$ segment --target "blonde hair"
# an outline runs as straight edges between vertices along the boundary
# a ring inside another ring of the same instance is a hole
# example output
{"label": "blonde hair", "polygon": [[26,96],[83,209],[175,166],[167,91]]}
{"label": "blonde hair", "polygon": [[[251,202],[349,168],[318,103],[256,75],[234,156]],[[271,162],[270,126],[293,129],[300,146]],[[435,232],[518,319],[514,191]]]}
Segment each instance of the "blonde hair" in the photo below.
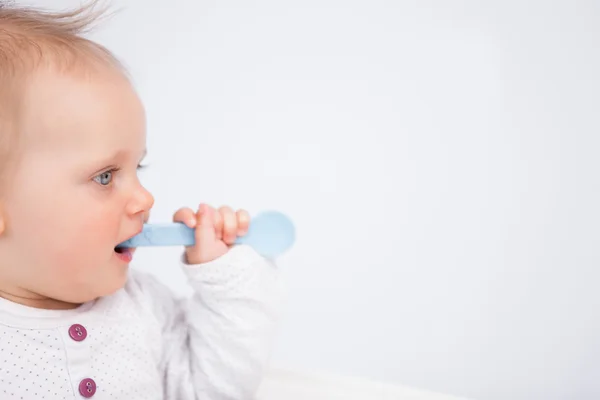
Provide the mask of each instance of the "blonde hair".
{"label": "blonde hair", "polygon": [[49,11],[16,5],[0,0],[0,186],[8,170],[10,162],[14,159],[18,142],[18,118],[27,79],[36,69],[46,67],[55,69],[60,72],[89,71],[97,67],[115,67],[125,74],[125,70],[120,62],[111,52],[101,45],[83,37],[85,33],[89,32],[95,23],[107,15],[107,7],[99,7],[99,0],[92,0],[78,9],[61,12]]}

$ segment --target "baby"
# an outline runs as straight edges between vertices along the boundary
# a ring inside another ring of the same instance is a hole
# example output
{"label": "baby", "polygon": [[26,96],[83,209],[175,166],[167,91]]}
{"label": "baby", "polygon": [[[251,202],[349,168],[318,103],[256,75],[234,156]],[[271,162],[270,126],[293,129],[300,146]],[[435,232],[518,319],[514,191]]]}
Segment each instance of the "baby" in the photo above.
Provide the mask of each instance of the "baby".
{"label": "baby", "polygon": [[182,258],[166,268],[182,268],[194,292],[190,298],[178,298],[152,276],[128,268],[135,249],[116,252],[115,246],[140,232],[153,204],[153,196],[141,185],[136,172],[146,152],[145,112],[122,67],[109,51],[79,35],[97,18],[93,4],[71,13],[55,14],[0,3],[0,399],[171,399],[176,400],[253,399],[266,369],[277,320],[281,292],[276,267],[245,245],[232,246],[237,237],[245,234],[249,225],[248,212],[202,205],[195,211],[185,207],[176,212],[173,219],[195,229],[196,245],[185,248]]}

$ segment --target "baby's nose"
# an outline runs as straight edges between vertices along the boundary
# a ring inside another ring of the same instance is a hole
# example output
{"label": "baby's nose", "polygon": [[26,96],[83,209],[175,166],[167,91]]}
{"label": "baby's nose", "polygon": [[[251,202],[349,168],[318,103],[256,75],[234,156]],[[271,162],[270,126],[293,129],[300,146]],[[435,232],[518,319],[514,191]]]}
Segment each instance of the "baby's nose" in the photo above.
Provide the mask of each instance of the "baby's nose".
{"label": "baby's nose", "polygon": [[150,215],[150,210],[149,210],[145,212],[144,211],[143,218],[143,223],[144,223],[148,222]]}
{"label": "baby's nose", "polygon": [[146,210],[145,213],[149,214],[150,210],[153,206],[155,201],[153,196],[149,191],[142,187],[142,193],[144,208]]}
{"label": "baby's nose", "polygon": [[132,195],[127,208],[127,212],[131,215],[137,215],[142,214],[146,218],[145,214],[149,214],[150,210],[154,204],[154,198],[150,192],[140,185],[132,194]]}

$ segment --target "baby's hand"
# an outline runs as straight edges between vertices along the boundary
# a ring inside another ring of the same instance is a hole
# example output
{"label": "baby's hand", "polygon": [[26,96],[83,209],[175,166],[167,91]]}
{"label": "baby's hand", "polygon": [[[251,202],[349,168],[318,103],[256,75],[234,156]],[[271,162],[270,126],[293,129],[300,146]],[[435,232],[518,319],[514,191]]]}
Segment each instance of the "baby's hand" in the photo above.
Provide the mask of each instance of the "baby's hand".
{"label": "baby's hand", "polygon": [[201,204],[196,214],[189,208],[183,208],[174,213],[173,222],[180,222],[191,228],[195,228],[195,245],[186,247],[186,261],[190,264],[198,264],[210,262],[223,255],[227,252],[230,246],[234,244],[238,236],[242,236],[246,234],[248,230],[250,222],[250,215],[244,210],[239,210],[235,212],[229,207],[224,206],[217,210],[207,205]]}

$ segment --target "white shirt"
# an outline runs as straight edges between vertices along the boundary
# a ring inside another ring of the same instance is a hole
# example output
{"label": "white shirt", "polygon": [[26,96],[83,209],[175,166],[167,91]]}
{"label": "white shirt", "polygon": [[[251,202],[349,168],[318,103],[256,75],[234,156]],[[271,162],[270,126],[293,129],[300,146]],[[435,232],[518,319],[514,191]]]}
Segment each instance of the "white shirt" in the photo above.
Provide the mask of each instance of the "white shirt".
{"label": "white shirt", "polygon": [[74,310],[51,310],[35,309],[0,299],[0,400],[38,399],[151,400],[197,400],[252,399],[260,384],[267,364],[279,311],[281,287],[275,265],[246,246],[236,246],[219,259],[200,265],[180,264],[187,275],[194,294],[189,298],[177,298],[153,276],[132,269],[126,286],[114,294],[85,304]]}

